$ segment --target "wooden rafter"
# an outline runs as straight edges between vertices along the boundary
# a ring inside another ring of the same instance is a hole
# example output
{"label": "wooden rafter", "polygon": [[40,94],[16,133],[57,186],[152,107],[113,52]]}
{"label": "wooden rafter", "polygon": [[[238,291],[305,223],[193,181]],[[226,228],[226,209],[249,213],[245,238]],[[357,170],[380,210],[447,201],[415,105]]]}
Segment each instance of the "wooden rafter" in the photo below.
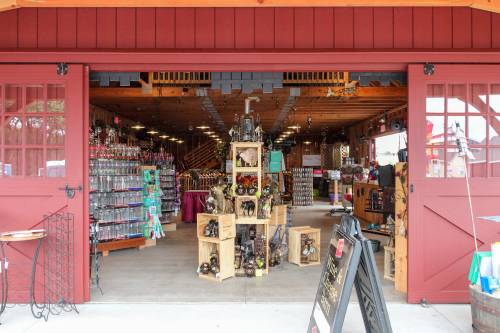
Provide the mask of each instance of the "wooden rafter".
{"label": "wooden rafter", "polygon": [[[90,89],[90,96],[98,98],[101,97],[193,97],[197,96],[195,88],[168,87],[154,88],[150,90],[146,90],[142,88],[96,88],[94,87]],[[407,87],[359,87],[353,96],[360,97],[407,97]],[[329,92],[328,87],[300,87],[300,97],[328,97]],[[220,91],[212,91],[213,96],[220,96]]]}
{"label": "wooden rafter", "polygon": [[500,0],[401,0],[397,1],[387,0],[167,0],[84,0],[46,0],[42,1],[26,0],[0,0],[0,10],[6,10],[21,7],[384,7],[426,7],[430,6],[435,7],[469,7],[494,12],[500,12]]}

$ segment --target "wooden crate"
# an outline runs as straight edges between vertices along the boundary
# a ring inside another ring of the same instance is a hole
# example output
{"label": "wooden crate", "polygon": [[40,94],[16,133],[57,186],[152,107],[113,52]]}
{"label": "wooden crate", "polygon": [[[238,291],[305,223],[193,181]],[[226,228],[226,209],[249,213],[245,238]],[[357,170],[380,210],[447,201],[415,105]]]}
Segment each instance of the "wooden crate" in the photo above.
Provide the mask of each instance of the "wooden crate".
{"label": "wooden crate", "polygon": [[[256,196],[250,196],[247,195],[243,196],[236,196],[235,203],[235,209],[237,219],[242,218],[256,218],[258,213],[258,200]],[[254,215],[250,216],[246,215],[245,214],[241,208],[241,204],[245,201],[253,201],[255,205]]]}
{"label": "wooden crate", "polygon": [[[309,226],[303,226],[301,227],[293,227],[289,229],[289,251],[288,258],[289,262],[297,265],[301,267],[316,265],[320,264],[320,244],[321,230],[318,228],[312,228]],[[307,235],[314,240],[313,244],[316,248],[316,252],[311,256],[309,258],[309,262],[306,263],[301,261],[302,243],[302,235]]]}
{"label": "wooden crate", "polygon": [[233,238],[236,236],[235,219],[235,214],[214,214],[198,213],[197,216],[197,234],[199,239],[203,239],[208,238],[204,236],[205,229],[208,224],[210,220],[216,220],[218,223],[219,234],[218,237],[219,240],[223,240]]}
{"label": "wooden crate", "polygon": [[234,238],[222,240],[214,239],[199,239],[199,254],[198,267],[205,262],[209,263],[210,255],[215,249],[218,253],[219,259],[220,272],[218,277],[211,273],[207,274],[207,275],[199,273],[199,277],[202,278],[220,282],[225,279],[235,276],[234,259],[235,255],[234,242]]}
{"label": "wooden crate", "polygon": [[271,215],[270,225],[275,225],[273,226],[282,225],[286,225],[287,221],[287,205],[277,205],[273,207],[273,208]]}
{"label": "wooden crate", "polygon": [[110,251],[131,248],[137,248],[139,249],[146,244],[146,238],[142,237],[138,238],[126,239],[99,243],[97,245],[97,251],[102,253],[103,256],[108,256]]}
{"label": "wooden crate", "polygon": [[384,246],[384,279],[389,279],[387,280],[395,281],[395,251],[394,247]]}
{"label": "wooden crate", "polygon": [[[269,237],[270,239],[269,232],[270,234],[269,227],[269,219],[259,219],[253,218],[255,219],[237,219],[236,224],[249,225],[253,224],[256,225],[256,233],[262,233],[267,240],[265,243],[265,247],[264,252],[265,256],[266,268],[262,270],[262,274],[265,275],[269,274],[269,254],[270,256],[269,247]],[[236,272],[240,275],[244,275],[244,269],[240,269]]]}

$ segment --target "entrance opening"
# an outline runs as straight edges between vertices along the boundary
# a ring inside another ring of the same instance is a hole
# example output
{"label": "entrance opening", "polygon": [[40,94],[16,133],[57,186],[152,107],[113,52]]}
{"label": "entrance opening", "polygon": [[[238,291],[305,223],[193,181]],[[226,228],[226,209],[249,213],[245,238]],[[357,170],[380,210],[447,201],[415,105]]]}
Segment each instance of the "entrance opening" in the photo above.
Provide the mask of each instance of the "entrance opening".
{"label": "entrance opening", "polygon": [[407,122],[407,80],[404,72],[125,72],[92,72],[90,78],[90,158],[89,163],[91,246],[91,301],[256,301],[313,301],[333,227],[344,213],[353,213],[359,220],[366,236],[372,240],[385,298],[389,301],[406,300],[407,158],[405,130]]}

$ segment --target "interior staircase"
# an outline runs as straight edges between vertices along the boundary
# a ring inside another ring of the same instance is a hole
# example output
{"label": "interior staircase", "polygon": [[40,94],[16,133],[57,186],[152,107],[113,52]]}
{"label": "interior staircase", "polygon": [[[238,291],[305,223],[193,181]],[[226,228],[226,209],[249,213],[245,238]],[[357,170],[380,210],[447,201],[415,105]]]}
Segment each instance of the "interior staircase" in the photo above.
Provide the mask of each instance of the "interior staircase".
{"label": "interior staircase", "polygon": [[216,155],[216,141],[210,140],[205,143],[194,149],[184,156],[184,165],[185,169],[202,169],[204,168],[209,169],[218,168],[220,165]]}

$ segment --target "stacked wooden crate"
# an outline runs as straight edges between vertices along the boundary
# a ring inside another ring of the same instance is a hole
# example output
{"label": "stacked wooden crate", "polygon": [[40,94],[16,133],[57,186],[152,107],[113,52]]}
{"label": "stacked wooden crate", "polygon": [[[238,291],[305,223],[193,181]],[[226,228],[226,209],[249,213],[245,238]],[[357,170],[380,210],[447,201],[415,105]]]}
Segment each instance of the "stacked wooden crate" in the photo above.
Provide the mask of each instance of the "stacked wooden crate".
{"label": "stacked wooden crate", "polygon": [[[235,222],[235,214],[209,214],[201,213],[197,215],[197,230],[199,253],[199,258],[198,267],[203,263],[210,263],[210,258],[212,253],[216,252],[218,256],[220,272],[216,275],[212,273],[205,274],[199,273],[199,277],[211,280],[220,281],[235,276],[234,261],[234,239],[236,235]],[[209,237],[205,236],[205,230],[210,221],[216,221],[218,225],[218,237]]]}

